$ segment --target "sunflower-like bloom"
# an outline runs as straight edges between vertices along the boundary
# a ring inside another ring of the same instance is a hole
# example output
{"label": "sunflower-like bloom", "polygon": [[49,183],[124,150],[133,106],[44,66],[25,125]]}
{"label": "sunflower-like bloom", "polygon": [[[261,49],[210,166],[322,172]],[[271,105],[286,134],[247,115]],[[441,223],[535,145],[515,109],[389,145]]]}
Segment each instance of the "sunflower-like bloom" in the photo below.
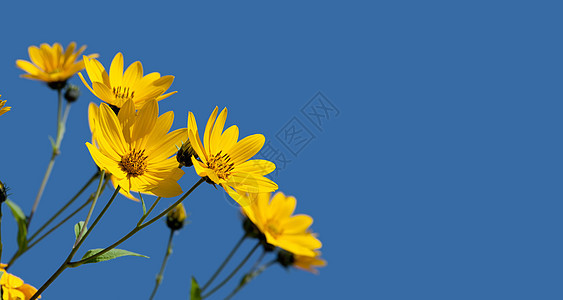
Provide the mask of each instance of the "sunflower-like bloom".
{"label": "sunflower-like bloom", "polygon": [[177,91],[164,94],[170,87],[174,80],[174,76],[168,75],[161,77],[159,73],[155,72],[143,76],[143,68],[141,62],[137,61],[132,64],[123,72],[124,62],[122,53],[117,53],[112,62],[110,67],[109,76],[101,63],[97,60],[84,57],[84,61],[87,74],[93,86],[89,86],[81,72],[79,77],[92,93],[101,100],[119,108],[123,106],[126,101],[133,100],[135,104],[136,109],[140,109],[145,103],[155,99],[159,101],[168,97]]}
{"label": "sunflower-like bloom", "polygon": [[[2,101],[1,99],[0,101],[0,115],[1,115],[11,110],[11,107],[9,107],[5,106],[6,100]],[[1,94],[0,96],[1,98]]]}
{"label": "sunflower-like bloom", "polygon": [[[228,192],[232,192],[233,188],[240,192],[258,193],[275,191],[278,187],[274,182],[264,176],[275,170],[275,164],[266,160],[249,160],[263,148],[265,140],[264,136],[260,134],[251,135],[237,142],[239,133],[238,127],[234,125],[223,131],[227,115],[226,107],[217,118],[218,109],[216,106],[206,125],[203,142],[200,139],[194,114],[189,111],[188,120],[188,134],[190,143],[200,160],[197,159],[195,155],[191,157],[195,170],[199,176],[208,178],[213,182],[220,185]],[[240,205],[247,205],[247,203],[241,202],[235,198]]]}
{"label": "sunflower-like bloom", "polygon": [[[16,62],[17,67],[29,73],[21,75],[23,77],[48,83],[64,82],[78,72],[84,68],[84,63],[82,60],[76,61],[86,48],[85,44],[76,51],[76,42],[71,42],[63,53],[63,48],[58,42],[51,46],[45,43],[41,44],[40,47],[34,46],[29,46],[28,51],[31,62],[18,59]],[[90,54],[87,58],[96,58],[99,54]]]}
{"label": "sunflower-like bloom", "polygon": [[315,251],[316,255],[314,257],[299,255],[294,255],[294,257],[293,266],[299,269],[310,272],[314,274],[318,274],[318,270],[315,268],[319,267],[323,267],[327,265],[327,263],[324,259],[320,258],[321,254],[319,251]]}
{"label": "sunflower-like bloom", "polygon": [[313,222],[313,218],[307,215],[302,214],[298,215],[293,215],[296,204],[296,198],[291,196],[286,196],[281,192],[276,193],[270,200],[270,193],[248,194],[237,193],[232,191],[228,193],[232,197],[245,198],[243,201],[250,204],[242,207],[243,212],[266,238],[267,243],[279,247],[296,255],[300,255],[312,257],[316,256],[316,250],[322,247],[322,243],[315,237],[317,236],[308,229]]}
{"label": "sunflower-like bloom", "polygon": [[148,101],[136,114],[134,100],[127,100],[117,116],[107,104],[103,103],[99,106],[98,116],[94,120],[96,129],[93,138],[96,145],[86,143],[92,157],[97,165],[103,170],[111,174],[121,188],[128,192],[133,191],[148,193],[163,197],[173,197],[182,193],[182,189],[177,182],[184,173],[179,167],[174,155],[177,150],[176,145],[180,145],[186,137],[186,129],[179,129],[169,133],[175,115],[170,111],[158,117],[158,105],[156,100]]}
{"label": "sunflower-like bloom", "polygon": [[[7,272],[2,268],[0,271],[2,274],[0,278],[0,283],[2,291],[2,300],[27,300],[31,298],[38,290],[31,285],[23,283],[25,282],[20,278]],[[41,296],[38,297],[41,298]]]}

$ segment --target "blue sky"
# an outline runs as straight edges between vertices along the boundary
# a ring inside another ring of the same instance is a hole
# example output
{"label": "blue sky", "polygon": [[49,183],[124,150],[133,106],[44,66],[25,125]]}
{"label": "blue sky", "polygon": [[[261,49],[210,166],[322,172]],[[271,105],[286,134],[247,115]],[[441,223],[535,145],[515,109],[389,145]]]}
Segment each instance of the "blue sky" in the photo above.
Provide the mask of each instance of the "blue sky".
{"label": "blue sky", "polygon": [[[562,79],[561,4],[555,1],[475,1],[464,3],[445,1],[342,2],[330,1],[286,1],[274,4],[261,1],[161,1],[154,5],[101,1],[85,4],[69,1],[24,5],[17,2],[3,2],[2,46],[0,52],[0,94],[14,109],[1,117],[0,179],[10,186],[13,200],[29,213],[49,157],[49,135],[55,135],[56,93],[37,82],[20,78],[15,59],[27,59],[27,46],[48,42],[88,44],[87,53],[100,53],[100,61],[107,67],[116,53],[123,52],[126,65],[140,59],[146,73],[155,71],[176,76],[172,89],[179,92],[161,102],[160,111],[175,111],[174,128],[186,127],[187,111],[193,111],[201,125],[216,106],[229,108],[228,125],[237,124],[243,136],[262,132],[275,150],[288,160],[274,177],[283,192],[297,197],[297,212],[311,215],[315,220],[313,228],[323,243],[323,255],[329,264],[317,275],[273,266],[240,292],[238,299],[312,299],[561,299],[561,224],[562,198],[561,85]],[[187,299],[190,276],[205,282],[242,234],[238,209],[221,191],[203,184],[186,203],[191,223],[174,238],[174,250],[156,299]],[[111,299],[148,298],[164,252],[168,229],[159,221],[120,247],[147,255],[150,259],[130,257],[68,270],[44,293],[44,299]],[[72,108],[62,151],[31,228],[45,221],[90,177],[95,168],[84,143],[90,140],[87,118],[88,102],[100,103],[75,76],[70,80],[82,89],[82,97]],[[74,240],[72,224],[85,218],[85,211],[24,256],[9,270],[39,288],[67,256]],[[141,211],[139,204],[120,197],[83,246],[85,250],[107,246],[133,228]],[[3,227],[4,261],[15,251],[15,225],[5,207]],[[302,142],[284,140],[284,130],[293,126],[303,129]],[[187,170],[180,183],[187,190],[198,178],[193,170]],[[310,114],[322,104],[329,109],[321,120]],[[247,242],[234,261],[239,261],[253,245]],[[232,285],[215,295],[222,300]],[[112,194],[106,190],[102,203]]]}

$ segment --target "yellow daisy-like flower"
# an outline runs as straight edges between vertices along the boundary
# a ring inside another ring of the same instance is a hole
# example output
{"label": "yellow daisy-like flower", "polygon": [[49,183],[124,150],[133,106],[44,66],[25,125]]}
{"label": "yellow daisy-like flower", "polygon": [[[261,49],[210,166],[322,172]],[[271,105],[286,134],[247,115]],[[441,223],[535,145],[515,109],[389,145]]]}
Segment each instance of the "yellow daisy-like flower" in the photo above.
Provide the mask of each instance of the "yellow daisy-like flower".
{"label": "yellow daisy-like flower", "polygon": [[228,193],[232,196],[230,197],[246,198],[244,201],[250,204],[242,207],[244,214],[255,224],[259,231],[265,235],[267,243],[279,247],[296,255],[300,255],[312,257],[316,256],[316,250],[322,247],[322,243],[317,239],[315,234],[308,230],[314,219],[307,215],[302,214],[298,215],[292,215],[295,209],[296,203],[295,197],[290,196],[286,196],[281,192],[276,193],[270,200],[270,193],[246,194],[237,193],[232,191]]}
{"label": "yellow daisy-like flower", "polygon": [[[2,291],[2,300],[27,300],[31,298],[37,291],[37,289],[30,285],[25,283],[22,279],[16,276],[6,272],[4,269],[0,269],[0,272],[2,272],[0,279],[0,284]],[[38,297],[41,298],[41,296]]]}
{"label": "yellow daisy-like flower", "polygon": [[[2,101],[0,99],[0,115],[1,115],[11,110],[11,107],[9,107],[5,106],[6,100]],[[1,98],[1,94],[0,96]]]}
{"label": "yellow daisy-like flower", "polygon": [[[76,42],[71,42],[63,53],[63,48],[58,42],[51,46],[45,43],[41,44],[40,47],[34,46],[29,46],[28,51],[31,62],[19,59],[16,62],[17,67],[29,73],[21,75],[23,77],[48,83],[64,82],[78,72],[84,68],[84,62],[81,60],[77,61],[77,58],[87,49],[85,45],[76,51]],[[98,54],[92,54],[86,57],[93,58],[98,57]]]}
{"label": "yellow daisy-like flower", "polygon": [[[239,133],[238,127],[234,125],[223,131],[227,115],[226,107],[217,118],[218,109],[216,106],[207,123],[202,144],[198,133],[197,124],[193,113],[189,112],[188,119],[188,134],[191,145],[198,156],[199,160],[194,155],[191,159],[198,176],[207,177],[213,182],[220,185],[228,192],[234,189],[241,192],[257,193],[274,191],[278,188],[277,184],[264,176],[275,170],[275,164],[266,160],[249,160],[263,148],[265,140],[264,136],[260,134],[251,135],[237,142]],[[239,200],[235,199],[242,206],[249,204]]]}
{"label": "yellow daisy-like flower", "polygon": [[294,259],[293,266],[299,269],[310,272],[314,274],[318,274],[318,270],[315,268],[319,267],[323,267],[327,265],[327,263],[324,259],[320,258],[321,254],[319,251],[316,251],[316,255],[314,257],[299,255],[294,255]]}
{"label": "yellow daisy-like flower", "polygon": [[94,135],[95,145],[86,143],[92,157],[97,165],[103,170],[111,174],[121,188],[128,192],[133,191],[148,193],[163,197],[173,197],[182,193],[182,189],[177,182],[185,172],[180,169],[174,155],[177,150],[176,145],[180,145],[186,136],[186,129],[179,129],[169,133],[175,115],[170,111],[158,117],[158,105],[156,100],[148,101],[136,114],[134,100],[128,100],[122,107],[117,116],[105,102],[100,105],[98,115],[94,120],[96,129]]}
{"label": "yellow daisy-like flower", "polygon": [[155,99],[159,101],[168,97],[177,91],[164,94],[170,87],[174,80],[174,76],[168,75],[161,77],[159,73],[155,72],[143,76],[143,68],[141,62],[137,61],[132,64],[123,72],[124,64],[122,53],[117,53],[112,62],[110,67],[109,76],[101,63],[97,60],[84,57],[84,61],[87,74],[93,86],[89,86],[81,72],[79,77],[92,93],[101,100],[119,108],[123,106],[126,101],[133,100],[135,104],[136,109],[140,109],[145,103]]}

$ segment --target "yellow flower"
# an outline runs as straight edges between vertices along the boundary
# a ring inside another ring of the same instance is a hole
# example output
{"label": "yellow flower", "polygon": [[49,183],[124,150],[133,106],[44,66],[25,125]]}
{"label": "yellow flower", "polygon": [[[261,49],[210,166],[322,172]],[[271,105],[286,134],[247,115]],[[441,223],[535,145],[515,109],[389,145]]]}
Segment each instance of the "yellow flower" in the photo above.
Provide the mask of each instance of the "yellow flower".
{"label": "yellow flower", "polygon": [[[67,47],[65,52],[59,43],[56,43],[51,46],[45,43],[41,44],[40,47],[32,46],[28,47],[29,56],[32,62],[18,59],[16,62],[17,67],[29,73],[20,76],[49,83],[58,82],[64,82],[78,72],[84,68],[84,63],[82,60],[76,61],[86,48],[85,44],[75,52],[76,42],[71,42]],[[99,54],[90,54],[88,58],[96,58]]]}
{"label": "yellow flower", "polygon": [[255,224],[259,231],[265,235],[267,243],[284,249],[296,255],[302,255],[312,257],[316,255],[315,250],[322,247],[322,243],[317,239],[315,234],[309,231],[309,226],[313,223],[313,219],[307,215],[292,215],[295,209],[296,203],[295,197],[290,196],[286,196],[281,192],[276,193],[270,200],[270,193],[248,194],[237,193],[232,191],[228,193],[233,197],[245,198],[243,201],[250,204],[242,207],[244,214]]}
{"label": "yellow flower", "polygon": [[[11,107],[4,106],[6,102],[6,100],[2,101],[0,99],[0,115],[1,115],[11,110]],[[0,96],[1,98],[1,94]]]}
{"label": "yellow flower", "polygon": [[90,121],[95,123],[94,144],[86,143],[92,157],[97,165],[103,170],[111,174],[121,188],[128,192],[133,191],[148,193],[163,197],[173,197],[182,193],[182,189],[177,182],[185,172],[178,168],[178,164],[174,156],[177,150],[176,145],[180,145],[186,136],[186,129],[179,129],[168,133],[172,124],[174,116],[173,112],[167,112],[158,118],[158,105],[156,100],[148,101],[136,114],[133,100],[127,100],[117,116],[107,104],[103,103],[99,106],[98,116]]}
{"label": "yellow flower", "polygon": [[103,101],[117,107],[122,107],[127,100],[133,100],[135,104],[135,108],[139,109],[146,103],[155,99],[159,101],[168,97],[177,91],[164,94],[173,82],[175,76],[169,75],[161,77],[159,73],[155,72],[143,76],[143,68],[141,62],[137,61],[132,64],[123,72],[124,64],[122,53],[117,53],[112,62],[110,67],[109,76],[101,63],[97,60],[84,57],[84,61],[87,74],[93,86],[89,86],[81,72],[79,76],[83,82],[94,95]]}
{"label": "yellow flower", "polygon": [[[4,269],[0,269],[0,272],[2,272],[0,279],[0,283],[2,290],[2,300],[27,300],[31,298],[37,291],[37,289],[30,285],[25,283],[22,279],[14,275],[7,273]],[[38,297],[41,298],[41,296]]]}
{"label": "yellow flower", "polygon": [[[98,147],[96,141],[96,124],[99,114],[99,108],[96,104],[91,102],[88,109],[88,116],[89,124],[92,135],[92,144]],[[128,191],[124,189],[120,189],[119,193],[130,199],[136,201],[140,201],[131,193],[138,192],[133,190]],[[118,178],[110,174],[105,174],[110,176],[110,179],[114,187],[117,188],[119,182]],[[149,193],[144,194],[154,195],[155,194]]]}
{"label": "yellow flower", "polygon": [[314,257],[299,255],[294,255],[294,259],[293,266],[302,270],[310,272],[314,274],[318,274],[318,269],[317,271],[316,267],[323,267],[327,265],[327,263],[324,259],[320,258],[321,253],[318,251],[316,251],[316,255]]}
{"label": "yellow flower", "polygon": [[[194,115],[190,111],[188,117],[188,135],[191,145],[197,154],[200,160],[193,156],[192,161],[197,174],[202,177],[207,177],[213,182],[221,185],[228,193],[233,188],[241,192],[248,192],[253,193],[274,191],[278,188],[277,184],[263,176],[272,172],[275,168],[274,163],[266,160],[248,160],[258,153],[263,146],[265,141],[264,135],[258,134],[251,135],[237,142],[239,133],[238,127],[234,125],[223,131],[227,115],[226,107],[217,118],[218,109],[216,106],[207,123],[202,144]],[[242,203],[235,198],[242,206],[247,204]]]}

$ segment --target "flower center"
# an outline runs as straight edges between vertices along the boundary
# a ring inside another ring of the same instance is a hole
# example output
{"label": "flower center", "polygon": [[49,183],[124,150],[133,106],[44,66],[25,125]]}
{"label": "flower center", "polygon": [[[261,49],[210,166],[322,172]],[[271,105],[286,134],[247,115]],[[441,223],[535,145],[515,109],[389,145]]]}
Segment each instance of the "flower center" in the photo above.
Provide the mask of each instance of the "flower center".
{"label": "flower center", "polygon": [[113,87],[113,93],[116,98],[122,100],[129,100],[134,98],[134,95],[135,91],[131,91],[129,87],[124,87],[118,86],[120,87]]}
{"label": "flower center", "polygon": [[228,154],[221,154],[222,150],[215,155],[211,155],[207,162],[208,168],[214,170],[218,178],[225,180],[230,176],[231,172],[234,168],[234,163],[229,163],[231,159]]}
{"label": "flower center", "polygon": [[144,174],[146,170],[147,166],[147,156],[143,155],[145,150],[141,150],[137,151],[133,150],[133,151],[123,156],[122,157],[119,165],[123,171],[127,173],[129,177],[130,176],[136,177]]}

